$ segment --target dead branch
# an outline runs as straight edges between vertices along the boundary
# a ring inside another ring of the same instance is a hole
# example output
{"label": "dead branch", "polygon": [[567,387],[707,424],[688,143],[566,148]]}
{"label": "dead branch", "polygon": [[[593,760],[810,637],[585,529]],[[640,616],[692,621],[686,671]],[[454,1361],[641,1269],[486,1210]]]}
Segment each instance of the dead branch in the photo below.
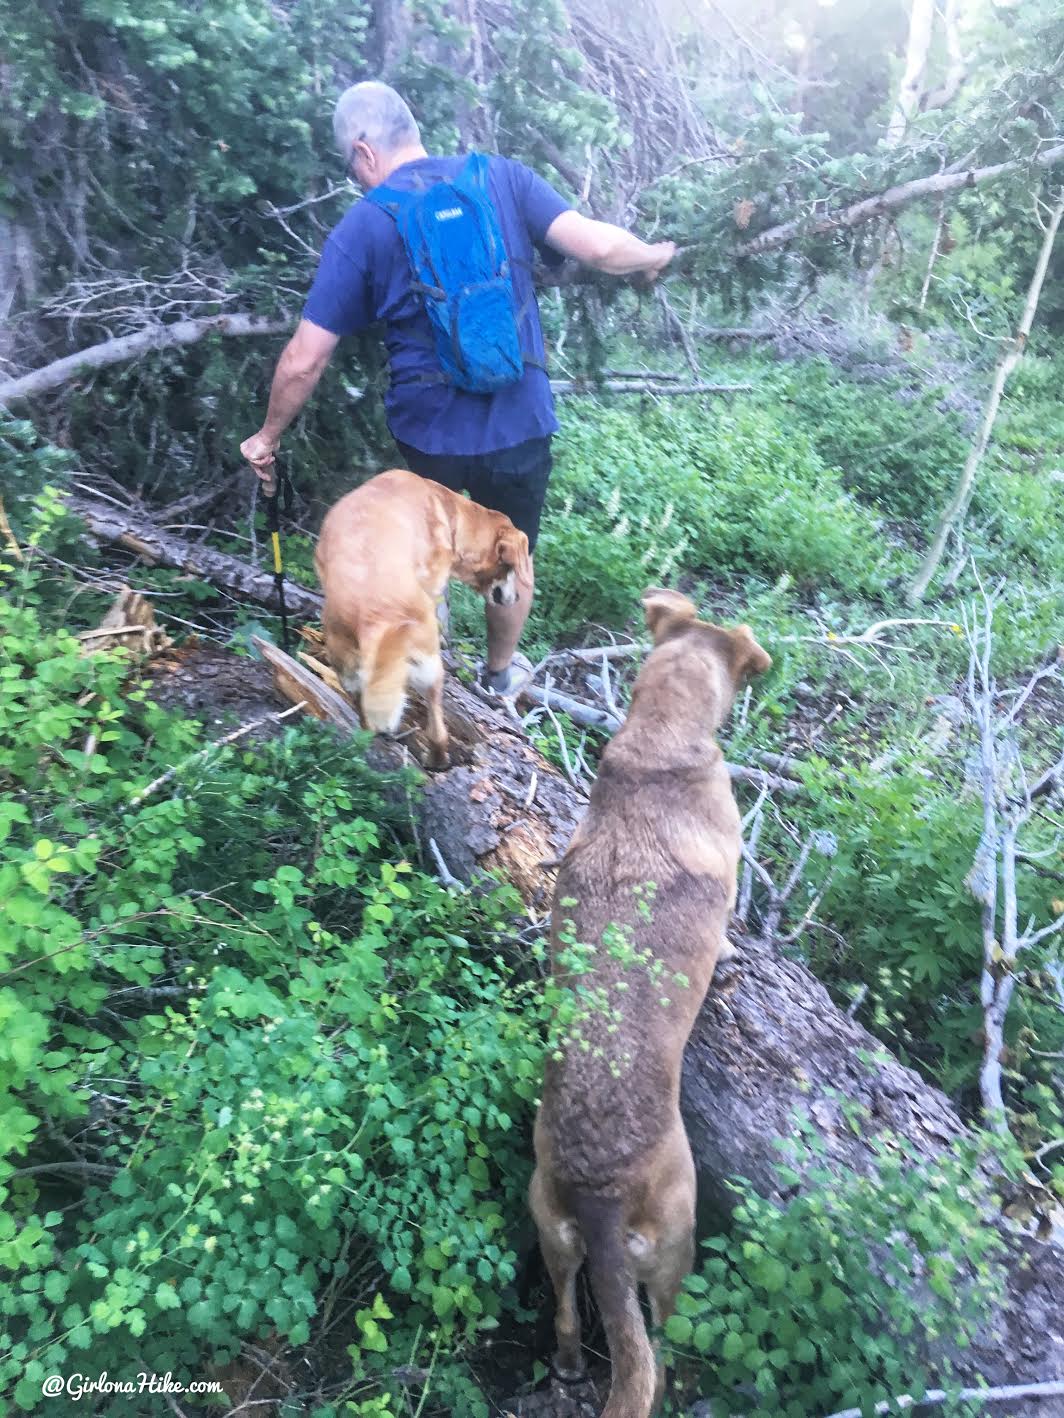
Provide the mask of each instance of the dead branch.
{"label": "dead branch", "polygon": [[685,358],[692,373],[696,380],[700,379],[701,372],[696,349],[690,334],[683,322],[672,306],[663,285],[659,284],[656,288],[656,297],[664,312],[667,323],[680,342],[683,349]]}
{"label": "dead branch", "polygon": [[526,698],[548,710],[553,708],[566,714],[575,723],[585,727],[602,729],[614,734],[621,726],[622,718],[550,687],[541,688],[529,683],[520,692],[520,697]]}
{"label": "dead branch", "polygon": [[[1019,925],[1016,878],[1019,834],[1033,813],[1033,802],[1015,734],[1015,708],[1027,699],[1033,687],[1045,677],[1042,666],[1008,712],[999,716],[995,710],[997,688],[991,672],[994,597],[984,592],[982,608],[974,607],[965,617],[970,652],[966,696],[979,735],[980,775],[983,803],[983,832],[966,885],[982,907],[983,965],[979,988],[984,1020],[984,1050],[979,1082],[982,1105],[989,1125],[1005,1136],[1010,1132],[1002,1089],[1002,1062],[1005,1046],[1005,1023],[1018,976],[1017,962],[1022,953],[1064,929],[1064,914],[1038,930],[1031,920],[1022,932]],[[1064,770],[1063,754],[1049,771],[1055,775]]]}
{"label": "dead branch", "polygon": [[[267,607],[276,607],[276,595],[271,574],[257,569],[235,557],[207,546],[195,545],[161,529],[147,514],[134,508],[122,509],[83,497],[73,496],[67,499],[68,509],[84,521],[90,534],[99,542],[120,546],[144,559],[150,564],[176,568],[233,594]],[[287,605],[292,613],[315,619],[321,614],[322,595],[293,581],[287,581],[285,591]]]}
{"label": "dead branch", "polygon": [[0,381],[0,405],[39,396],[88,373],[162,349],[193,344],[211,334],[231,336],[258,336],[284,333],[292,327],[290,318],[274,319],[247,314],[234,313],[177,321],[101,342],[19,377]]}
{"label": "dead branch", "polygon": [[[1051,1381],[986,1388],[966,1388],[957,1393],[940,1390],[930,1390],[921,1397],[903,1395],[877,1403],[872,1412],[876,1414],[888,1414],[914,1407],[934,1406],[957,1399],[967,1402],[985,1403],[1014,1400],[1022,1398],[1046,1398],[1064,1395],[1064,1382]],[[830,1418],[861,1418],[864,1411],[860,1408],[850,1408],[831,1415]]]}
{"label": "dead branch", "polygon": [[131,811],[138,807],[168,782],[193,765],[206,759],[216,750],[240,739],[268,724],[281,722],[306,707],[304,700],[288,709],[261,717],[214,741],[205,748],[190,756],[155,779],[131,799],[124,811]]}
{"label": "dead branch", "polygon": [[930,547],[907,593],[911,605],[921,600],[937,568],[951,532],[963,522],[977,472],[991,438],[1007,380],[1022,356],[1034,321],[1058,228],[1064,213],[1064,191],[1062,191],[1045,231],[1038,260],[1029,286],[1021,318],[1015,334],[1003,348],[988,394],[978,435],[973,444],[954,492],[942,514]]}
{"label": "dead branch", "polygon": [[592,395],[600,393],[625,394],[640,393],[659,396],[670,396],[751,392],[755,386],[748,384],[729,384],[699,383],[683,385],[672,382],[655,383],[651,380],[638,381],[627,379],[620,380],[607,380],[596,384],[579,380],[551,380],[550,385],[553,393],[559,397]]}

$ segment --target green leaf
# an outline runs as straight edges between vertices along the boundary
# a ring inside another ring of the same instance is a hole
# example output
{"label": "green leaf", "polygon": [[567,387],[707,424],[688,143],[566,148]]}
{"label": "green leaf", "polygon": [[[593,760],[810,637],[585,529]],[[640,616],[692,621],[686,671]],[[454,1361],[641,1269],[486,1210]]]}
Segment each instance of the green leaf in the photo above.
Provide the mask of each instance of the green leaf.
{"label": "green leaf", "polygon": [[685,1316],[678,1314],[673,1314],[667,1320],[664,1327],[665,1336],[674,1344],[687,1345],[691,1340],[693,1332],[693,1325],[691,1320]]}

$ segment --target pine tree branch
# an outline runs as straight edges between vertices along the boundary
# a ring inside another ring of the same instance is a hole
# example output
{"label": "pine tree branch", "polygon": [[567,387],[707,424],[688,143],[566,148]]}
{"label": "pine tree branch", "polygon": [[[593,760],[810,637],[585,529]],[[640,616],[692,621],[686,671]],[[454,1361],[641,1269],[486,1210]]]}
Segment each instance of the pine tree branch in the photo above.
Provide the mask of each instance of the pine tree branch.
{"label": "pine tree branch", "polygon": [[900,184],[843,208],[828,212],[818,217],[800,217],[768,229],[738,247],[735,253],[741,258],[756,256],[783,246],[802,236],[819,235],[855,227],[887,213],[897,211],[917,201],[958,192],[1032,167],[1048,168],[1064,159],[1064,143],[1058,143],[1027,159],[1019,159],[963,171],[939,173]]}

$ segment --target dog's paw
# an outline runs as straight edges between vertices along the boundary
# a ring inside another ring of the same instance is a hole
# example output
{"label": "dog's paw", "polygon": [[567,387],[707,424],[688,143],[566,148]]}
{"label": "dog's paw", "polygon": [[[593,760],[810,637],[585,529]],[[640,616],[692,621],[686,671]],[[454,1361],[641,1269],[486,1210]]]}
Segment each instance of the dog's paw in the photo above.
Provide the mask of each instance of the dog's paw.
{"label": "dog's paw", "polygon": [[430,745],[426,751],[425,762],[425,767],[432,771],[442,771],[450,767],[450,756],[446,748],[441,748]]}
{"label": "dog's paw", "polygon": [[552,1382],[567,1386],[581,1385],[589,1381],[589,1373],[585,1362],[581,1358],[574,1364],[571,1360],[566,1364],[560,1355],[556,1353],[552,1356],[549,1366],[549,1375]]}

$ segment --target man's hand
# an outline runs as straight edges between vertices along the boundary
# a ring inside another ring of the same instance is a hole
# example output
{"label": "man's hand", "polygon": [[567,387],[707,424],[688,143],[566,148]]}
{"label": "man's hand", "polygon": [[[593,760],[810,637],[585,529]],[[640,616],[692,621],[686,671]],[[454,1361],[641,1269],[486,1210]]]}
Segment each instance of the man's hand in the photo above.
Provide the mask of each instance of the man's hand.
{"label": "man's hand", "polygon": [[240,449],[242,455],[252,467],[262,482],[267,495],[272,495],[275,485],[275,479],[273,468],[278,441],[261,431],[242,442]]}
{"label": "man's hand", "polygon": [[669,241],[662,241],[649,246],[648,250],[652,257],[652,264],[648,264],[645,268],[645,278],[648,284],[653,283],[675,256],[677,248],[676,243]]}
{"label": "man's hand", "polygon": [[243,442],[240,451],[262,481],[267,495],[273,496],[276,485],[273,469],[274,457],[282,434],[303,407],[329,362],[340,337],[303,318],[282,354],[275,371],[266,418],[261,430]]}

